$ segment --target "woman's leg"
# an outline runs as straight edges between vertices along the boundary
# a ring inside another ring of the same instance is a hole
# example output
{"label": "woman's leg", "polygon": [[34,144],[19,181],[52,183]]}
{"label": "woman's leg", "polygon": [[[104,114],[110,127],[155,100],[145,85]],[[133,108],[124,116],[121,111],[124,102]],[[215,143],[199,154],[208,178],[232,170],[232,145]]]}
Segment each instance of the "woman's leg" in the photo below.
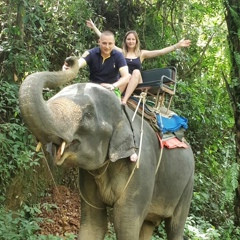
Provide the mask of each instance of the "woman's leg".
{"label": "woman's leg", "polygon": [[[128,84],[125,85],[120,87],[119,86],[119,90],[121,91],[122,94],[126,89]],[[130,73],[128,77],[128,83],[130,80],[132,75]]]}
{"label": "woman's leg", "polygon": [[122,104],[126,104],[127,102],[127,101],[132,94],[136,87],[139,83],[142,83],[142,79],[140,70],[136,69],[132,72],[132,73],[131,77],[126,89],[125,94],[122,100]]}

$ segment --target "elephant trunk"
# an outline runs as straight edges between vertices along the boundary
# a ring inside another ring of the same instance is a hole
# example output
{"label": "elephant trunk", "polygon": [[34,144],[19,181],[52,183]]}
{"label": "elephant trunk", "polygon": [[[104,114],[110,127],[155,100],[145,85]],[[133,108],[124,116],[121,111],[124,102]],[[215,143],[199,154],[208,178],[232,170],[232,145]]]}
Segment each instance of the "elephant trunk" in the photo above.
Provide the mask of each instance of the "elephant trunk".
{"label": "elephant trunk", "polygon": [[76,77],[79,69],[78,59],[74,57],[71,57],[65,60],[71,67],[70,69],[65,71],[51,72],[42,72],[34,73],[28,76],[23,82],[20,88],[19,93],[19,99],[20,109],[23,119],[30,130],[36,137],[41,143],[45,144],[49,142],[61,143],[61,139],[56,135],[57,130],[54,126],[57,120],[53,113],[49,108],[45,100],[44,100],[42,92],[43,88],[47,88],[52,89],[69,82]]}

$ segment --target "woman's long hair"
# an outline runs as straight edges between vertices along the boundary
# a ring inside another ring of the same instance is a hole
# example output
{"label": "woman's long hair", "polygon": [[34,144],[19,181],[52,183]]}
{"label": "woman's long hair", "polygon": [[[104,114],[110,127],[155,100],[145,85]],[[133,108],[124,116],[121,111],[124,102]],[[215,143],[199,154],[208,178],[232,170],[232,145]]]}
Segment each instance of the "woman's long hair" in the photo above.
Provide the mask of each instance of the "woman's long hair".
{"label": "woman's long hair", "polygon": [[128,31],[125,35],[123,40],[123,44],[122,51],[123,49],[123,54],[125,57],[128,51],[128,48],[126,42],[126,40],[129,34],[133,34],[135,37],[136,41],[136,45],[134,51],[135,53],[139,58],[140,54],[140,41],[138,35],[136,31],[130,30],[132,31]]}

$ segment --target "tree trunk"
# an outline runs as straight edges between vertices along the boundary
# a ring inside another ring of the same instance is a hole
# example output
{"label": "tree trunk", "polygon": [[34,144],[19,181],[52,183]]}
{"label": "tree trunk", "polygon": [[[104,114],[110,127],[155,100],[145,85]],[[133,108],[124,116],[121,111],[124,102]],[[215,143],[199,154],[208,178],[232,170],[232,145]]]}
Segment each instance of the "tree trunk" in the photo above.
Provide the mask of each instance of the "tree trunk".
{"label": "tree trunk", "polygon": [[20,39],[23,44],[24,38],[24,23],[23,18],[24,20],[26,10],[25,9],[24,4],[22,0],[20,0],[17,5],[17,14],[16,25],[17,25],[19,30],[19,34],[15,36]]}
{"label": "tree trunk", "polygon": [[[229,87],[229,93],[232,99],[233,108],[235,121],[236,145],[236,160],[239,165],[240,163],[240,39],[239,35],[240,31],[240,0],[225,0],[224,2],[226,9],[226,19],[228,30],[229,52],[230,53],[231,69],[230,75],[231,81],[231,87]],[[234,201],[236,218],[235,219],[235,223],[238,227],[240,224],[240,174],[239,172],[238,183],[238,187],[236,190],[235,200]]]}

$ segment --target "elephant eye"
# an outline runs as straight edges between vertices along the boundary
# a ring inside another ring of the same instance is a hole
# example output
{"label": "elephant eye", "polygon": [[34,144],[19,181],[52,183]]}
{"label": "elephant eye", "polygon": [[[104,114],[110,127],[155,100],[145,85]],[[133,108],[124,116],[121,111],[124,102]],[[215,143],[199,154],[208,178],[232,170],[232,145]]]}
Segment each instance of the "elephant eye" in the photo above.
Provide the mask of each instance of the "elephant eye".
{"label": "elephant eye", "polygon": [[80,123],[82,130],[85,129],[89,129],[89,127],[93,125],[94,117],[96,113],[95,109],[90,105],[86,105],[82,107],[82,115],[83,113]]}
{"label": "elephant eye", "polygon": [[84,112],[84,117],[89,118],[90,118],[92,114],[89,112],[85,113]]}
{"label": "elephant eye", "polygon": [[84,129],[87,131],[88,129],[89,131],[89,127],[93,125],[92,124],[93,114],[89,112],[87,112],[83,114],[83,118],[81,119],[80,126],[83,127],[81,131]]}
{"label": "elephant eye", "polygon": [[83,114],[82,123],[82,125],[85,121],[85,123],[89,122],[90,119],[92,119],[92,113],[88,112],[87,112]]}

